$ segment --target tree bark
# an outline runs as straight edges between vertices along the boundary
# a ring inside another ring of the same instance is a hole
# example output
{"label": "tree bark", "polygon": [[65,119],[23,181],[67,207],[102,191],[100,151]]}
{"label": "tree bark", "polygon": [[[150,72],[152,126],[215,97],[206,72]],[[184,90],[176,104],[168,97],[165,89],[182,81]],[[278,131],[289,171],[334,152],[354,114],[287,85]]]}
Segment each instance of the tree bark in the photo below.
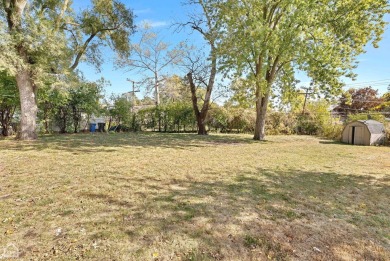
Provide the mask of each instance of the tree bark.
{"label": "tree bark", "polygon": [[0,133],[4,136],[8,136],[10,135],[9,130],[10,125],[14,112],[16,108],[15,106],[8,106],[1,110],[0,113],[0,121],[2,128],[2,133]]}
{"label": "tree bark", "polygon": [[205,122],[206,115],[199,114],[196,118],[197,118],[198,130],[198,135],[208,135]]}
{"label": "tree bark", "polygon": [[74,133],[78,133],[78,131],[80,119],[81,118],[76,107],[74,106],[72,106],[73,118]]}
{"label": "tree bark", "polygon": [[256,105],[256,122],[254,136],[253,140],[265,140],[265,129],[266,115],[269,97],[269,94],[267,94],[263,97],[259,97],[257,100]]}
{"label": "tree bark", "polygon": [[20,129],[18,133],[17,138],[23,140],[32,140],[37,139],[36,125],[36,121],[37,113],[38,109],[36,99],[36,89],[31,79],[29,70],[25,69],[22,69],[17,72],[16,79],[17,84],[19,91],[20,100],[21,106],[20,125]]}
{"label": "tree bark", "polygon": [[[271,88],[276,76],[277,69],[279,65],[280,56],[279,55],[273,60],[270,55],[267,60],[268,65],[268,69],[266,71],[265,76],[266,84],[266,89],[262,90],[261,86],[257,82],[256,91],[256,123],[255,127],[254,140],[265,140],[265,126],[267,109]],[[260,54],[258,63],[256,65],[256,77],[261,77],[262,68],[263,64],[263,56]]]}
{"label": "tree bark", "polygon": [[66,110],[68,109],[64,107],[61,107],[59,110],[59,119],[58,123],[60,124],[59,129],[60,127],[60,133],[66,133],[67,123],[67,118],[68,114]]}
{"label": "tree bark", "polygon": [[196,94],[196,87],[193,78],[192,73],[188,73],[187,75],[190,85],[191,95],[192,99],[192,103],[195,115],[197,120],[198,130],[198,135],[207,135],[207,131],[205,125],[205,119],[207,114],[208,106],[203,106],[202,111],[199,110],[198,105],[198,100]]}
{"label": "tree bark", "polygon": [[202,108],[199,110],[195,83],[193,77],[192,72],[188,73],[187,75],[190,85],[191,94],[192,98],[192,103],[198,126],[198,135],[207,135],[206,123],[206,119],[210,106],[211,96],[217,71],[216,66],[215,48],[212,45],[211,65],[210,76],[209,80],[207,84],[205,96]]}
{"label": "tree bark", "polygon": [[8,133],[9,125],[9,121],[7,115],[1,115],[1,122],[2,130],[1,134],[6,137],[7,136],[9,136],[9,131]]}

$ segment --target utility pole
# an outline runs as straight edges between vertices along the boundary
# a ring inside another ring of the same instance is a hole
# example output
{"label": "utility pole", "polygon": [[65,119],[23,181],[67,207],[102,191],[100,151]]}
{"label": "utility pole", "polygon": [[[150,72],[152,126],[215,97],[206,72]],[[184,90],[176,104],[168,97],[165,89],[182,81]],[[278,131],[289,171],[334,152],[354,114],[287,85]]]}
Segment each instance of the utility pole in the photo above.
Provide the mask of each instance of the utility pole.
{"label": "utility pole", "polygon": [[313,92],[308,92],[312,90],[311,87],[303,87],[301,88],[307,91],[305,93],[301,93],[299,94],[304,94],[305,96],[304,104],[303,106],[302,115],[304,115],[306,106],[307,99],[309,94],[313,94]]}
{"label": "utility pole", "polygon": [[131,90],[132,96],[132,103],[131,108],[132,112],[134,112],[135,96],[135,92],[140,92],[139,88],[138,90],[135,90],[135,83],[139,84],[138,83],[140,82],[136,82],[128,78],[126,80],[132,83],[132,92]]}

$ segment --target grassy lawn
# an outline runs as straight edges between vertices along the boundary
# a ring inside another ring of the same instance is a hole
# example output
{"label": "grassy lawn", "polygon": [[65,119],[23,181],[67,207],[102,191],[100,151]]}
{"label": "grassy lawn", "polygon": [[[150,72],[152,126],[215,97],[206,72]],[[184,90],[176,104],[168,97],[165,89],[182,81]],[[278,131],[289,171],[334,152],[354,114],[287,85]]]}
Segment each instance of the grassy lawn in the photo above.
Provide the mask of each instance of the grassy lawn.
{"label": "grassy lawn", "polygon": [[71,260],[80,259],[103,260],[390,260],[390,147],[350,146],[306,136],[269,136],[267,142],[254,142],[249,135],[212,135],[205,137],[187,134],[166,134],[144,133],[140,134],[89,134],[54,136],[46,136],[35,142],[0,141],[0,256],[4,246],[11,244],[17,246],[21,258],[31,260]]}

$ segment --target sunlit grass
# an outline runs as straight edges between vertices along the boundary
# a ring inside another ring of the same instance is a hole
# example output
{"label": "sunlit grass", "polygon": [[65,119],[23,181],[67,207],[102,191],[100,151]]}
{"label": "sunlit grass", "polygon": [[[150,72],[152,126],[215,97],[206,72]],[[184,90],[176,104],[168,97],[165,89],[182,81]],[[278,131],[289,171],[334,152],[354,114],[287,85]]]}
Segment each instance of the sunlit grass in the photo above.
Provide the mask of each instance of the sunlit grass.
{"label": "sunlit grass", "polygon": [[142,133],[138,134],[96,134],[45,136],[34,142],[0,141],[0,249],[10,243],[15,244],[25,259],[151,260],[290,260],[390,260],[390,147],[350,146],[306,136],[269,136],[267,142],[254,142],[249,135],[213,135],[202,137],[191,134],[171,134]]}

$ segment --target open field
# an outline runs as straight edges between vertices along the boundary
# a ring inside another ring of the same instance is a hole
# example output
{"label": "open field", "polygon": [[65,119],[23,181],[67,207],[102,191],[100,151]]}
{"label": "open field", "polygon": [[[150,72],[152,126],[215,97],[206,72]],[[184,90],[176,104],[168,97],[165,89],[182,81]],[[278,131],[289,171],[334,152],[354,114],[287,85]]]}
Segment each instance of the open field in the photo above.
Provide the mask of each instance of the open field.
{"label": "open field", "polygon": [[33,142],[0,141],[0,260],[4,246],[12,244],[18,248],[20,257],[29,260],[72,260],[79,259],[102,260],[390,260],[390,147],[350,146],[306,136],[269,136],[267,142],[256,142],[246,135],[214,135],[199,137],[195,135],[142,133],[138,134],[95,134],[47,136]]}

